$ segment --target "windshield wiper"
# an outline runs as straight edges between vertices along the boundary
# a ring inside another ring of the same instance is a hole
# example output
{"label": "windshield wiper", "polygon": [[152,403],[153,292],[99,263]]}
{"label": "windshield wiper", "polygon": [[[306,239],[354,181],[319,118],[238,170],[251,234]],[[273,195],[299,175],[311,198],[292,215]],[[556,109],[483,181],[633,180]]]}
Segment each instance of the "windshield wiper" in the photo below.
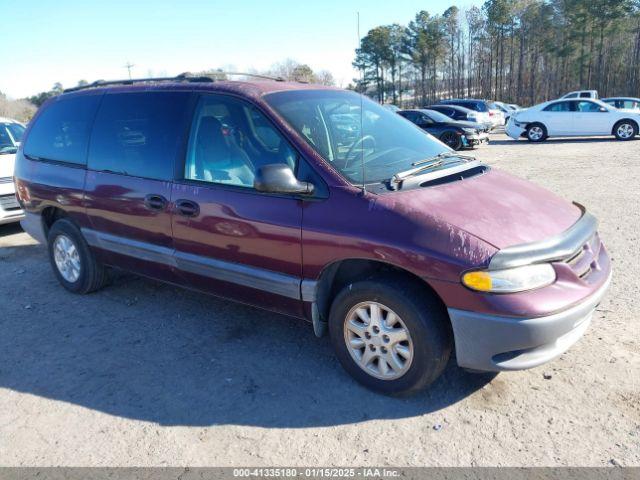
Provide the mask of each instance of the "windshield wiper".
{"label": "windshield wiper", "polygon": [[442,152],[440,154],[412,163],[413,168],[405,171],[399,172],[393,175],[390,180],[390,187],[395,190],[402,181],[417,174],[439,166],[443,164],[445,158],[455,157],[463,159],[467,162],[476,160],[476,158],[472,156],[460,154],[453,152]]}
{"label": "windshield wiper", "polygon": [[[423,165],[427,163],[447,158],[453,157],[457,157],[468,160],[474,160],[477,158],[469,155],[460,154],[456,152],[452,152],[446,151],[448,152],[443,152],[432,157],[429,157],[425,159],[414,162],[410,165],[415,166]],[[441,161],[438,163],[442,163]]]}

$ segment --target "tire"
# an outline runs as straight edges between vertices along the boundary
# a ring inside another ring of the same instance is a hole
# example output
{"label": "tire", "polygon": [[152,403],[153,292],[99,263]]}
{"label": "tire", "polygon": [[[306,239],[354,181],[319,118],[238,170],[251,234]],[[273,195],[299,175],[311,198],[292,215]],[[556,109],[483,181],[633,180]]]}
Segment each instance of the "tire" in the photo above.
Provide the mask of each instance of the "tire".
{"label": "tire", "polygon": [[638,125],[634,121],[628,120],[621,120],[615,124],[613,129],[613,133],[617,140],[625,141],[632,140],[638,133]]}
{"label": "tire", "polygon": [[546,127],[542,124],[537,122],[529,125],[526,130],[526,138],[531,142],[541,142],[545,140],[548,136]]}
{"label": "tire", "polygon": [[[331,307],[329,319],[329,331],[332,344],[340,363],[352,377],[367,388],[388,395],[407,395],[418,391],[428,386],[440,375],[446,366],[452,349],[452,336],[448,315],[442,303],[422,286],[401,276],[385,276],[353,283],[345,287],[336,297]],[[376,322],[371,320],[377,316],[366,305],[378,305],[385,321],[380,323],[379,332],[375,332]],[[365,324],[355,312],[358,308],[368,313],[369,323]],[[390,318],[388,311],[395,313],[398,322],[389,329],[388,322]],[[367,351],[370,358],[374,357],[365,369],[360,363]],[[400,329],[404,328],[408,335],[408,341],[396,341],[402,338]],[[383,356],[397,360],[381,363]],[[348,346],[347,342],[354,342],[359,348]],[[353,326],[357,325],[358,334],[352,332]],[[390,367],[392,361],[401,369]],[[359,338],[365,345],[360,346]],[[383,378],[385,368],[387,378]]]}
{"label": "tire", "polygon": [[[103,287],[107,281],[107,275],[105,267],[96,261],[95,257],[78,228],[74,223],[64,217],[56,221],[49,230],[48,237],[48,248],[50,263],[59,282],[68,290],[73,293],[84,294],[95,291]],[[63,268],[59,264],[65,265]]]}
{"label": "tire", "polygon": [[462,141],[459,135],[452,131],[445,131],[440,137],[440,141],[444,143],[451,148],[456,151],[462,149]]}

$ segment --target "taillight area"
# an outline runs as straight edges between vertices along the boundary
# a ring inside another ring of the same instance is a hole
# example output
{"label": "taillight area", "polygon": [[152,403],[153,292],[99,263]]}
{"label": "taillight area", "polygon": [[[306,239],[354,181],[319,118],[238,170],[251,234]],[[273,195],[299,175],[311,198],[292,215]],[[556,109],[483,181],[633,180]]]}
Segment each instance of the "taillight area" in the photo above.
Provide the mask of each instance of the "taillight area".
{"label": "taillight area", "polygon": [[21,181],[15,180],[15,195],[19,202],[28,204],[30,201],[30,196],[28,188]]}

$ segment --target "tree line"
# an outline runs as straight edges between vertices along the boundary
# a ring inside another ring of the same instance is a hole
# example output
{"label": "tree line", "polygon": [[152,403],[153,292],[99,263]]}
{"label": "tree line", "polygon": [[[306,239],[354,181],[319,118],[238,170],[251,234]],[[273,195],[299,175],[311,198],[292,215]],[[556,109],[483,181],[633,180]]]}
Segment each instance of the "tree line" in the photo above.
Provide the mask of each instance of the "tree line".
{"label": "tree line", "polygon": [[361,72],[353,87],[372,96],[382,103],[389,102],[405,107],[423,105],[447,97],[477,97],[529,105],[557,97],[571,90],[596,89],[603,96],[621,95],[640,96],[640,0],[488,0],[481,6],[462,10],[453,5],[439,15],[421,11],[405,26],[397,24],[379,26],[372,29],[361,40],[353,65]]}

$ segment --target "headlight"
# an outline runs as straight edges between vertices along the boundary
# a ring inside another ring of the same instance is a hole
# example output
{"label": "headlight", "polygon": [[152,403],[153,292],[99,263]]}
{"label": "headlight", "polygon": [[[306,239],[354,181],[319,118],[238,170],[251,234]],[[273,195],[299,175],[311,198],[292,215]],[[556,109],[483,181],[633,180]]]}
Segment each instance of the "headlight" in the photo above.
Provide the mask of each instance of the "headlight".
{"label": "headlight", "polygon": [[476,129],[472,128],[463,128],[463,131],[467,134],[476,134]]}
{"label": "headlight", "polygon": [[475,290],[483,292],[504,293],[510,293],[536,289],[549,285],[556,280],[556,276],[555,271],[551,264],[536,264],[508,269],[498,270],[479,270],[466,272],[462,277],[462,283],[469,288]]}

